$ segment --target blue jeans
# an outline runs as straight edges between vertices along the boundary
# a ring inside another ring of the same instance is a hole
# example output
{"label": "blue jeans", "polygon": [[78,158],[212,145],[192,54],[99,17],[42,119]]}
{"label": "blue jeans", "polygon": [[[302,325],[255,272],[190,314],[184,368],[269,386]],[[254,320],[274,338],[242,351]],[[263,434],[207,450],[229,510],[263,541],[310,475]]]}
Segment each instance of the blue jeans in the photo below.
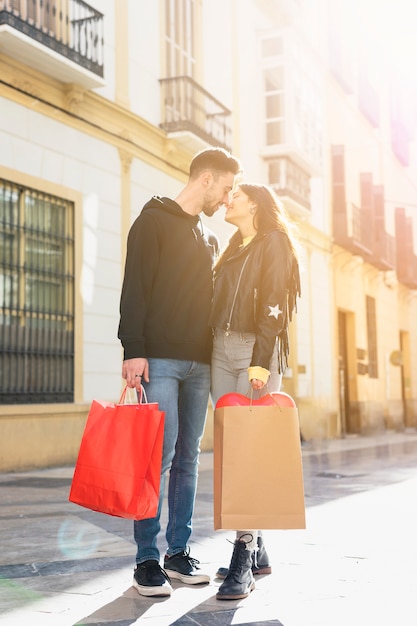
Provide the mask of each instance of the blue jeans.
{"label": "blue jeans", "polygon": [[160,517],[165,488],[166,473],[170,469],[168,491],[168,523],[166,531],[167,554],[171,556],[185,550],[192,530],[192,519],[197,485],[200,444],[204,430],[207,412],[210,383],[210,365],[202,363],[170,359],[150,359],[149,360],[150,383],[143,383],[148,402],[158,402],[160,410],[165,411],[165,422],[159,505],[156,518],[134,521],[134,536],[137,546],[136,563],[151,559],[159,560],[160,556],[157,544],[157,538],[161,528]]}

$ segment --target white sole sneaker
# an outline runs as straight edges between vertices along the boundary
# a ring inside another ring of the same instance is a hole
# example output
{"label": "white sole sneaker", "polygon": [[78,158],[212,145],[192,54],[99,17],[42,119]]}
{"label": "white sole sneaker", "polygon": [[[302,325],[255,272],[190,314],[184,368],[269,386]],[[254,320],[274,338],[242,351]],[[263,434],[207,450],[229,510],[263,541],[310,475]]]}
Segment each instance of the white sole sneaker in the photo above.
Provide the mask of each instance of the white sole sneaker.
{"label": "white sole sneaker", "polygon": [[200,573],[194,573],[190,575],[183,574],[175,570],[170,569],[165,566],[165,570],[171,579],[175,579],[179,580],[183,583],[193,585],[197,584],[210,583],[210,576],[206,574]]}
{"label": "white sole sneaker", "polygon": [[166,597],[171,595],[172,591],[172,587],[167,581],[162,584],[164,585],[156,586],[149,586],[139,585],[134,577],[132,586],[137,590],[139,594],[143,596],[150,597],[164,596]]}

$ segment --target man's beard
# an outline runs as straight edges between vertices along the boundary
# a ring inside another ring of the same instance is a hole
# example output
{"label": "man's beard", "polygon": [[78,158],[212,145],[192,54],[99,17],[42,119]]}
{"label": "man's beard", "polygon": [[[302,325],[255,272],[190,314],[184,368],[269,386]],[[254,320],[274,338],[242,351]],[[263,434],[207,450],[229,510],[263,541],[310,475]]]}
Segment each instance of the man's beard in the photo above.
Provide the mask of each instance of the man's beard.
{"label": "man's beard", "polygon": [[217,206],[208,206],[203,208],[203,213],[208,217],[212,217],[216,211],[217,210]]}
{"label": "man's beard", "polygon": [[202,211],[207,217],[212,217],[219,207],[219,201],[215,202],[218,197],[214,189],[211,188],[206,191],[204,198],[203,204]]}

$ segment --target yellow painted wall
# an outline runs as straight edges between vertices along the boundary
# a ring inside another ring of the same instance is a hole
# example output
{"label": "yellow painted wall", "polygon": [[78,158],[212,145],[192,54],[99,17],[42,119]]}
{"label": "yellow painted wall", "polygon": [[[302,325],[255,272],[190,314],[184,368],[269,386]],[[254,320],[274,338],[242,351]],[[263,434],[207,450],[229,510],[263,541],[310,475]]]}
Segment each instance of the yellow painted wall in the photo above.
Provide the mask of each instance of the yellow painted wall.
{"label": "yellow painted wall", "polygon": [[0,471],[18,471],[26,469],[62,465],[72,465],[75,461],[89,408],[84,405],[71,405],[51,404],[49,405],[32,405],[2,406],[0,413]]}
{"label": "yellow painted wall", "polygon": [[[33,468],[39,468],[55,466],[74,465],[78,452],[89,409],[89,405],[44,404],[46,405],[30,405],[2,406],[0,412],[0,472],[21,471]],[[202,444],[202,450],[211,450],[213,439],[212,431],[213,413],[210,404],[208,414],[206,431]]]}

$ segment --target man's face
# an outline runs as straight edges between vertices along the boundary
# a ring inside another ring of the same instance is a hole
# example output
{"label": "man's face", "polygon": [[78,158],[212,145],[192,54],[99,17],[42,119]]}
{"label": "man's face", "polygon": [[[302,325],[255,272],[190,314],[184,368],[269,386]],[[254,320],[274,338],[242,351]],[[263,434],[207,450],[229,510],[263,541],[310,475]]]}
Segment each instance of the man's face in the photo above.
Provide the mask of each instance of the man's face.
{"label": "man's face", "polygon": [[223,175],[220,175],[216,178],[212,180],[212,182],[205,192],[203,203],[203,209],[204,214],[210,217],[223,205],[228,205],[230,194],[233,189],[235,176],[232,172]]}

